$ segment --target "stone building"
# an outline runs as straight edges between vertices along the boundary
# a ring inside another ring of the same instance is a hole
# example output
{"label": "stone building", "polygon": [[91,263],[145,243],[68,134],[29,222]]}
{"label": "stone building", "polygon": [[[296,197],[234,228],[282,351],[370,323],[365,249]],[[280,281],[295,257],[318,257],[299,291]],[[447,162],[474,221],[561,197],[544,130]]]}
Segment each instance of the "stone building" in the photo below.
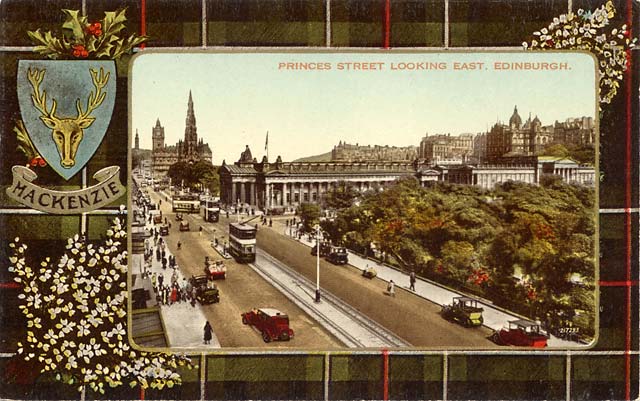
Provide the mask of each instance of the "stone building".
{"label": "stone building", "polygon": [[538,184],[543,174],[554,174],[560,176],[565,182],[573,182],[585,185],[594,185],[595,175],[593,167],[578,165],[575,161],[568,159],[534,157],[522,159],[506,160],[501,164],[490,165],[485,164],[434,165],[416,160],[412,162],[384,161],[350,162],[283,162],[279,156],[274,163],[269,163],[265,155],[259,163],[252,155],[248,145],[236,163],[230,165],[224,162],[219,170],[221,190],[221,201],[227,205],[246,205],[262,209],[290,209],[306,202],[321,203],[327,192],[338,185],[341,181],[349,183],[358,191],[377,190],[398,179],[408,177],[415,177],[424,187],[438,181],[457,184],[474,185],[489,189],[502,182],[517,181]]}
{"label": "stone building", "polygon": [[[221,201],[229,205],[239,203],[266,209],[288,208],[307,202],[318,203],[330,189],[336,187],[340,181],[349,182],[356,190],[363,191],[376,189],[403,177],[416,176],[417,171],[414,162],[384,161],[350,162],[283,162],[279,155],[274,163],[268,162],[266,156],[259,162],[251,156],[248,145],[238,161],[233,164],[223,163],[220,169]],[[425,174],[424,180],[436,179]]]}
{"label": "stone building", "polygon": [[203,142],[202,138],[198,139],[196,122],[191,91],[190,90],[188,100],[187,115],[185,121],[185,130],[184,139],[180,140],[175,146],[165,146],[165,131],[158,118],[155,125],[152,129],[152,156],[153,174],[155,178],[160,178],[166,176],[168,170],[171,165],[178,162],[184,162],[193,163],[201,160],[210,163],[212,162],[212,153],[208,144]]}
{"label": "stone building", "polygon": [[523,123],[516,106],[508,124],[499,122],[495,123],[487,134],[486,143],[486,160],[493,161],[502,157],[535,155],[543,152],[545,148],[553,144],[561,144],[569,147],[580,146],[593,146],[595,142],[595,126],[591,117],[571,118],[562,123],[556,122],[552,125],[544,126],[536,115],[532,120],[531,116]]}
{"label": "stone building", "polygon": [[338,145],[334,146],[331,153],[331,161],[366,161],[377,160],[400,161],[412,161],[416,159],[417,155],[417,150],[415,146],[400,147],[392,146],[371,145],[347,144],[346,142],[340,141]]}
{"label": "stone building", "polygon": [[446,134],[430,135],[426,134],[421,140],[418,154],[420,158],[425,160],[430,163],[436,164],[441,163],[463,163],[468,161],[473,154],[474,138],[472,134],[466,134],[454,135]]}

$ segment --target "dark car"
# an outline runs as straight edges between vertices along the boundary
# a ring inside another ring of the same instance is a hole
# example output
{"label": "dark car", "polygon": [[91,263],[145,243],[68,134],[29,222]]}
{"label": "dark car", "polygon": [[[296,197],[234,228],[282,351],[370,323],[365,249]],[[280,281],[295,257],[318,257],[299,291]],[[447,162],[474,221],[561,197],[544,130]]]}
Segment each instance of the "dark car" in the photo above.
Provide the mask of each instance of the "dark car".
{"label": "dark car", "polygon": [[294,337],[294,332],[289,326],[289,319],[287,315],[276,309],[270,308],[262,308],[258,309],[254,309],[241,315],[243,324],[253,326],[261,333],[263,340],[267,343],[273,340],[277,340],[288,341]]}
{"label": "dark car", "polygon": [[326,257],[327,260],[332,263],[337,265],[342,264],[348,264],[348,254],[346,248],[342,247],[331,247],[331,250]]}
{"label": "dark car", "polygon": [[168,225],[163,225],[161,226],[160,227],[160,235],[164,236],[169,235],[169,229]]}
{"label": "dark car", "polygon": [[[320,245],[320,256],[324,257],[325,256],[329,254],[331,250],[331,246],[330,243],[326,242],[321,242]],[[316,243],[311,249],[311,255],[316,256],[318,247]]]}
{"label": "dark car", "polygon": [[162,216],[159,214],[155,214],[153,218],[153,223],[156,224],[161,224],[162,222]]}
{"label": "dark car", "polygon": [[491,337],[492,341],[499,345],[506,345],[525,346],[539,348],[547,347],[547,336],[541,329],[538,323],[522,319],[507,322],[509,327],[494,332]]}
{"label": "dark car", "polygon": [[454,321],[467,327],[481,326],[483,322],[483,315],[482,317],[483,308],[478,306],[478,301],[472,298],[462,296],[458,297],[454,297],[451,305],[443,305],[441,313],[445,319]]}
{"label": "dark car", "polygon": [[175,216],[176,221],[182,221],[183,219],[183,214],[181,213],[176,213]]}
{"label": "dark car", "polygon": [[189,225],[190,224],[186,221],[182,220],[181,222],[180,220],[179,230],[182,231],[188,231],[190,230]]}
{"label": "dark car", "polygon": [[190,280],[191,285],[196,289],[196,300],[202,304],[209,304],[216,303],[220,302],[219,291],[215,284],[211,283],[206,275],[199,275],[197,276],[193,276]]}

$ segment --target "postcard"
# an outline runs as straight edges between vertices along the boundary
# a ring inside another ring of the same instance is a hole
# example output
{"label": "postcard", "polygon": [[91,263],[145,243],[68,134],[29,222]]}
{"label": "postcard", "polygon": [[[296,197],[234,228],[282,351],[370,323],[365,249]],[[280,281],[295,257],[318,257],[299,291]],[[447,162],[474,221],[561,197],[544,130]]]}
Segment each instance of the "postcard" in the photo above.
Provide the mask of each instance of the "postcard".
{"label": "postcard", "polygon": [[8,1],[0,3],[1,101],[0,162],[0,399],[637,399],[638,312],[637,147],[637,4],[631,1],[378,1],[346,0],[249,2],[232,0],[130,1]]}

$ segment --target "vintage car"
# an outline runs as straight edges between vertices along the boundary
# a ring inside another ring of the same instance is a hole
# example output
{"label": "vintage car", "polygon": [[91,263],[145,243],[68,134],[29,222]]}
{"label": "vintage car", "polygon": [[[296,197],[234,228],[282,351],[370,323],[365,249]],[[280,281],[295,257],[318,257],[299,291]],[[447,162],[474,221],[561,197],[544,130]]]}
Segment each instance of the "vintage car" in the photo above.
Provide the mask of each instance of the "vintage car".
{"label": "vintage car", "polygon": [[183,219],[183,214],[181,213],[176,213],[175,216],[176,221],[182,221]]}
{"label": "vintage car", "polygon": [[377,276],[377,272],[375,268],[371,267],[366,267],[362,272],[362,276],[366,278],[371,279],[375,278]]}
{"label": "vintage car", "polygon": [[[329,242],[321,242],[320,245],[320,256],[324,257],[325,256],[329,254],[331,250],[331,246]],[[317,254],[317,244],[311,248],[311,255],[316,256]]]}
{"label": "vintage car", "polygon": [[163,220],[162,221],[162,216],[159,214],[155,214],[153,217],[153,223],[156,224],[161,224]]}
{"label": "vintage car", "polygon": [[209,304],[216,303],[220,302],[219,291],[215,284],[211,283],[206,275],[199,275],[197,276],[192,276],[190,280],[191,285],[196,289],[196,300],[202,304]]}
{"label": "vintage car", "polygon": [[508,321],[508,327],[499,330],[494,332],[491,337],[492,341],[499,345],[506,345],[525,346],[539,348],[547,347],[547,336],[541,329],[538,323],[523,319]]}
{"label": "vintage car", "polygon": [[478,301],[472,298],[461,296],[455,298],[454,296],[452,304],[442,306],[441,315],[448,320],[454,321],[467,327],[476,327],[482,325],[483,321],[483,315],[482,317],[483,308],[478,306]]}
{"label": "vintage car", "polygon": [[161,225],[159,231],[160,231],[160,235],[164,236],[169,235],[169,229],[168,225],[164,224],[165,225]]}
{"label": "vintage car", "polygon": [[342,247],[331,247],[331,251],[327,254],[326,259],[330,262],[334,264],[348,264],[348,254],[346,248]]}
{"label": "vintage car", "polygon": [[180,220],[179,230],[182,231],[189,231],[189,223],[186,221],[182,220],[181,222]]}
{"label": "vintage car", "polygon": [[222,279],[226,279],[226,267],[223,261],[214,261],[212,262],[208,260],[205,263],[204,271],[207,276],[210,280]]}
{"label": "vintage car", "polygon": [[294,334],[293,330],[289,328],[289,319],[287,315],[276,309],[270,308],[261,308],[257,309],[254,309],[241,315],[242,323],[246,325],[251,325],[261,332],[263,340],[267,343],[273,340],[280,340],[287,341],[293,338]]}

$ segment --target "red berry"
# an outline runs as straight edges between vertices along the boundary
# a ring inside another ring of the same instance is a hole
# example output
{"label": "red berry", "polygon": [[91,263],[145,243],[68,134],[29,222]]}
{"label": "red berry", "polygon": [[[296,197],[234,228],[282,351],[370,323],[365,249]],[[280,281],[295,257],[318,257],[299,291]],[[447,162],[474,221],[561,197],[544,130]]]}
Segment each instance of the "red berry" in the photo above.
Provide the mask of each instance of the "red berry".
{"label": "red berry", "polygon": [[33,158],[32,160],[31,158],[30,165],[34,167],[37,166],[38,163],[37,158]]}
{"label": "red berry", "polygon": [[39,167],[45,167],[46,165],[46,163],[44,159],[40,158],[39,159],[38,163]]}
{"label": "red berry", "polygon": [[100,29],[96,29],[93,33],[93,35],[97,37],[102,35],[102,30]]}

